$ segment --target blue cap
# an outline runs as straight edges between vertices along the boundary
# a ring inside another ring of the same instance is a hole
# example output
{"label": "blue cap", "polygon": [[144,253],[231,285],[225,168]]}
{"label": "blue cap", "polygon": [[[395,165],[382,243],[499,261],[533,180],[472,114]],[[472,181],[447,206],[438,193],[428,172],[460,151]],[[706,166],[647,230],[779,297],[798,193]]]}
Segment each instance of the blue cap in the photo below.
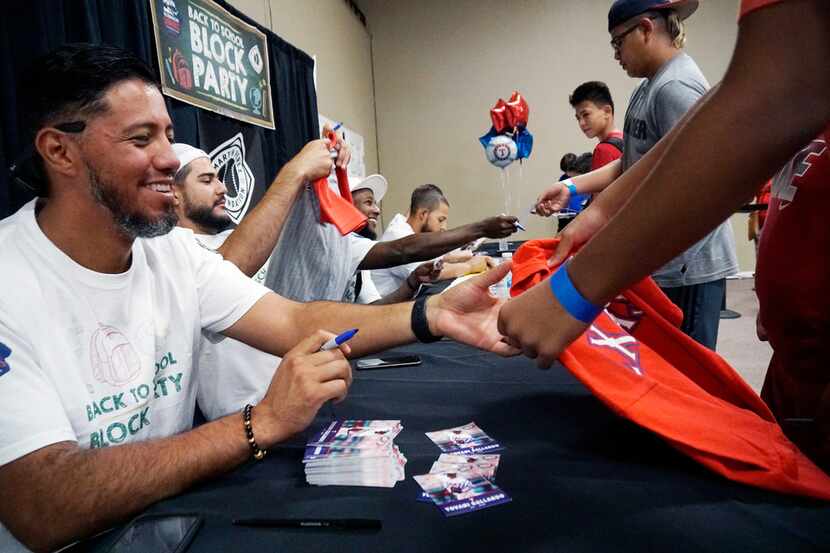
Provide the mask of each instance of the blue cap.
{"label": "blue cap", "polygon": [[358,329],[350,329],[335,337],[335,342],[338,346],[344,343],[349,340],[358,333]]}
{"label": "blue cap", "polygon": [[609,32],[615,27],[636,16],[649,11],[670,9],[675,11],[681,20],[684,20],[697,10],[699,4],[699,0],[616,0],[611,7],[608,14],[608,28]]}

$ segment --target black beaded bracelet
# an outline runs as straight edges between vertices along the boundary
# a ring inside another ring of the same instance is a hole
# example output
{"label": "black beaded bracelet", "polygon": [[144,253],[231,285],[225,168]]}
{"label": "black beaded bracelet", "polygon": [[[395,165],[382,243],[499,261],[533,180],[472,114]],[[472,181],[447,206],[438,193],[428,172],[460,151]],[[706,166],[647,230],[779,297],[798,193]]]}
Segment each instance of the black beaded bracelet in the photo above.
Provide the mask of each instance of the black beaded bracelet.
{"label": "black beaded bracelet", "polygon": [[258,461],[263,459],[267,455],[267,450],[260,449],[254,437],[251,420],[252,406],[251,404],[247,404],[243,410],[243,422],[247,439],[252,450],[254,459]]}
{"label": "black beaded bracelet", "polygon": [[422,296],[415,300],[411,314],[411,328],[418,341],[424,343],[432,343],[440,340],[442,336],[436,336],[432,334],[429,328],[426,313],[426,306],[427,296]]}

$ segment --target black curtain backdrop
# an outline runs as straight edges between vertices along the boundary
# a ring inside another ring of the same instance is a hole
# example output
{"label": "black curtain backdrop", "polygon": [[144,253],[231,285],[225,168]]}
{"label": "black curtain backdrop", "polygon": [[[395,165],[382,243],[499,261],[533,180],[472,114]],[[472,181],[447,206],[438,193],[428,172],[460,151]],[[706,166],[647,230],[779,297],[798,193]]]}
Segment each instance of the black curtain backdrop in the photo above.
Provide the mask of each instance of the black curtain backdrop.
{"label": "black curtain backdrop", "polygon": [[[16,90],[19,77],[36,57],[67,42],[108,43],[130,50],[158,71],[149,0],[26,0],[5,5],[0,22],[0,169],[0,218],[8,216],[33,197],[31,192],[10,181],[8,168],[24,149],[23,134],[18,122]],[[244,135],[248,163],[256,179],[249,208],[258,201],[281,166],[297,153],[307,141],[319,136],[316,96],[313,79],[313,59],[221,0],[215,0],[216,4],[265,33],[268,41],[273,106],[277,123],[274,131],[227,118],[166,97],[169,112],[174,122],[177,140],[201,147],[209,152],[217,145],[239,133]]]}

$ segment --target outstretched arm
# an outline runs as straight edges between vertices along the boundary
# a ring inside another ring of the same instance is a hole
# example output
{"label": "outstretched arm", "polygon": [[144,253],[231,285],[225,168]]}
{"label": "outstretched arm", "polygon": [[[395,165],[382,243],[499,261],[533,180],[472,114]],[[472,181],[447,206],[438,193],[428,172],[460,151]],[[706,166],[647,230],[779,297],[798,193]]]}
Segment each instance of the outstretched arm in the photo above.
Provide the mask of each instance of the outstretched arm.
{"label": "outstretched arm", "polygon": [[[598,306],[674,257],[723,221],[789,158],[824,129],[830,119],[830,72],[827,61],[830,51],[830,4],[821,0],[790,0],[752,12],[741,21],[736,50],[723,82],[674,137],[637,191],[598,234],[575,256],[567,271],[580,294]],[[505,305],[500,316],[500,329],[542,366],[549,366],[564,348],[584,331],[586,325],[565,313],[545,282]]]}
{"label": "outstretched arm", "polygon": [[[359,328],[359,334],[348,343],[354,356],[361,356],[415,341],[411,325],[412,302],[389,305],[362,305],[327,302],[297,303],[271,293],[264,295],[242,318],[222,333],[256,348],[279,356],[295,344],[305,335],[317,329],[324,329],[333,333],[339,333],[351,328]],[[496,319],[502,302],[489,293],[489,287],[502,279],[509,270],[510,264],[505,263],[462,284],[443,294],[429,297],[426,304],[426,316],[430,331],[437,336],[446,336],[479,348],[505,355],[517,353],[504,343],[496,328]]]}
{"label": "outstretched arm", "polygon": [[516,232],[517,217],[501,215],[441,232],[418,233],[397,240],[377,243],[368,253],[360,264],[359,269],[379,269],[397,266],[419,261],[424,261],[436,258],[450,251],[483,237],[490,238],[505,238]]}
{"label": "outstretched arm", "polygon": [[[576,188],[576,194],[598,193],[606,189],[622,174],[622,160],[617,159],[591,172],[568,179]],[[558,181],[549,186],[538,198],[534,207],[535,213],[544,216],[549,216],[564,209],[568,204],[571,193],[562,181]]]}

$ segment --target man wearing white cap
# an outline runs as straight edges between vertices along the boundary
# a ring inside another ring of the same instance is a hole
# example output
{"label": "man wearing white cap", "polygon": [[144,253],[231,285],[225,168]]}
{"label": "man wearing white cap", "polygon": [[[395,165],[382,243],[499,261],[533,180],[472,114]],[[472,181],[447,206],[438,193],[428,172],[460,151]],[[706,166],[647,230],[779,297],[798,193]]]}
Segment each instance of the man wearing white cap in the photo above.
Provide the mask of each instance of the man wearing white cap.
{"label": "man wearing white cap", "polygon": [[[196,402],[207,420],[214,420],[238,410],[248,403],[259,403],[280,362],[280,357],[261,351],[233,338],[226,338],[222,341],[210,340],[203,332],[199,343]],[[193,230],[196,241],[210,250],[218,250],[235,229],[228,228],[232,221],[224,209],[226,189],[206,152],[186,144],[178,143],[173,145],[173,150],[180,162],[179,168],[174,178],[174,204],[179,226]]]}
{"label": "man wearing white cap", "polygon": [[[262,199],[246,216],[242,223],[234,230],[228,230],[231,221],[224,207],[226,189],[206,152],[186,144],[173,144],[174,151],[180,162],[180,167],[176,177],[176,211],[179,217],[179,226],[191,229],[198,235],[200,243],[215,250],[249,276],[262,283],[267,266],[266,262],[280,236],[285,221],[304,183],[328,175],[333,165],[327,140],[316,140],[310,142],[282,168]],[[336,145],[337,157],[334,163],[345,168],[350,158],[350,151],[339,136]]]}
{"label": "man wearing white cap", "polygon": [[[249,213],[238,227],[230,228],[231,220],[225,208],[226,188],[206,151],[179,142],[172,146],[180,164],[174,179],[174,203],[179,226],[192,230],[199,244],[220,254],[237,265],[246,274],[262,285],[270,261],[268,257],[277,242],[285,219],[303,183],[329,171],[332,163],[331,154],[326,141],[312,141],[283,167],[261,201]],[[280,362],[280,357],[258,350],[230,337],[218,342],[203,335],[200,343],[197,402],[202,412],[209,421],[239,410],[244,404],[260,402]],[[337,164],[346,165],[351,157],[348,146],[338,137]]]}
{"label": "man wearing white cap", "polygon": [[[367,224],[357,233],[353,233],[348,237],[352,242],[353,265],[359,267],[369,252],[376,246],[378,218],[382,212],[379,205],[388,188],[387,180],[382,175],[374,174],[350,185],[354,205],[367,217]],[[395,291],[382,297],[373,282],[370,271],[358,269],[348,284],[343,300],[362,304],[383,303],[394,303],[411,299],[423,283],[437,280],[441,272],[431,261],[421,265],[413,274],[414,278],[406,281]]]}

